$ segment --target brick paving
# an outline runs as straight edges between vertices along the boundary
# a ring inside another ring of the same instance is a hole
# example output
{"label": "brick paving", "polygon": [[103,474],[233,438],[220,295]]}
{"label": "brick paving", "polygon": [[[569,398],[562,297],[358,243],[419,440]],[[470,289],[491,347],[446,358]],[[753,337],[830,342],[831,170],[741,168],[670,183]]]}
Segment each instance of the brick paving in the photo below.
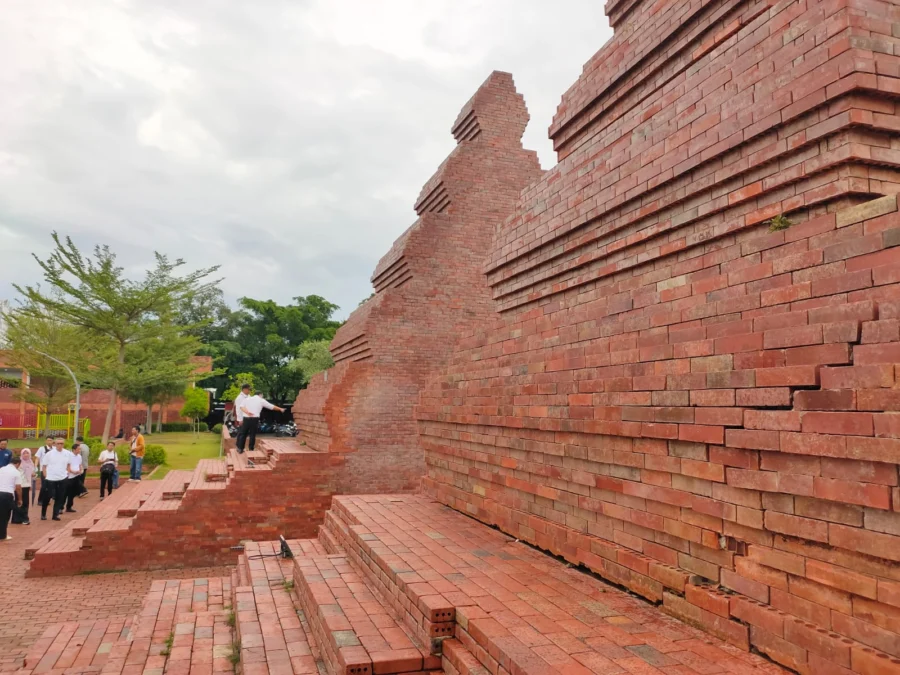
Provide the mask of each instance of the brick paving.
{"label": "brick paving", "polygon": [[[15,670],[33,645],[51,626],[76,622],[83,626],[93,622],[92,631],[99,631],[103,622],[109,622],[110,631],[123,626],[140,610],[143,599],[155,579],[210,578],[227,576],[230,572],[224,567],[144,572],[138,572],[46,578],[25,578],[29,563],[24,558],[25,549],[82,517],[99,502],[99,492],[93,489],[87,497],[77,500],[75,506],[79,513],[64,515],[62,522],[40,521],[39,507],[31,512],[32,522],[30,526],[10,526],[11,541],[0,543],[0,567],[4,572],[4,582],[0,587],[0,646],[0,673]],[[121,490],[134,490],[134,485],[125,483]]]}

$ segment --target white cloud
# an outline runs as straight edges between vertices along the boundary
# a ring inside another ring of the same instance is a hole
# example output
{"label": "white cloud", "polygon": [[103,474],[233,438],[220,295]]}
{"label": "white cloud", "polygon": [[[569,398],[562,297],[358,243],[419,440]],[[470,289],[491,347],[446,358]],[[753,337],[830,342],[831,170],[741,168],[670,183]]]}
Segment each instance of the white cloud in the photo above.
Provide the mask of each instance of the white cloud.
{"label": "white cloud", "polygon": [[108,243],[130,268],[146,265],[154,248],[198,267],[221,263],[226,295],[286,300],[315,292],[341,305],[344,316],[371,292],[368,280],[378,258],[415,218],[412,206],[420,188],[454,145],[449,129],[459,109],[493,69],[510,70],[533,115],[524,143],[539,152],[546,167],[555,160],[545,133],[561,95],[610,34],[600,2],[585,0],[428,0],[263,0],[257,3],[165,0],[83,0],[75,4],[61,0],[6,0],[0,31],[0,87],[4,102],[0,114],[0,298],[12,295],[12,282],[36,283],[39,270],[27,253],[47,254],[53,229],[72,236],[82,248]]}

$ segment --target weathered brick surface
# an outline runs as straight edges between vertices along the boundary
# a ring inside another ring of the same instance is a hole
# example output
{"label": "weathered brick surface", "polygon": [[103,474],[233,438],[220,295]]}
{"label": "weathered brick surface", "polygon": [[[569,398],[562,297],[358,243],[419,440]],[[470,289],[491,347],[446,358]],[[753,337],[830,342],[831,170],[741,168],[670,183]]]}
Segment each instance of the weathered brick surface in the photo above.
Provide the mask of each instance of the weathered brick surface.
{"label": "weathered brick surface", "polygon": [[313,452],[290,440],[266,439],[256,452],[238,455],[233,452],[228,460],[202,460],[194,472],[173,471],[162,480],[126,485],[92,510],[56,534],[52,540],[36,544],[28,576],[70,575],[87,572],[158,569],[232,564],[239,553],[234,548],[246,540],[272,540],[283,534],[289,537],[314,537],[334,494],[334,478],[341,469],[341,454]]}
{"label": "weathered brick surface", "polygon": [[[551,129],[560,163],[527,188],[497,236],[485,267],[498,314],[463,337],[449,367],[423,391],[417,412],[427,467],[426,489],[442,502],[630,588],[671,612],[744,649],[752,647],[801,672],[900,673],[900,475],[898,304],[900,300],[900,129],[896,100],[900,90],[900,4],[875,0],[815,0],[780,2],[646,1],[607,4],[616,33],[565,95]],[[771,231],[768,220],[784,213],[792,223],[787,229]]]}
{"label": "weathered brick surface", "polygon": [[541,174],[535,152],[524,150],[520,141],[528,119],[527,110],[508,73],[494,72],[461,111],[452,131],[459,144],[424,187],[415,206],[419,217],[379,263],[371,279],[377,294],[354,312],[330,344],[337,366],[315,378],[308,389],[301,391],[292,409],[307,445],[319,451],[346,454],[344,469],[336,484],[339,493],[407,492],[418,489],[425,468],[417,441],[413,409],[424,381],[442,368],[459,334],[488,317],[493,307],[481,273],[484,257],[501,222],[509,214],[521,190]]}

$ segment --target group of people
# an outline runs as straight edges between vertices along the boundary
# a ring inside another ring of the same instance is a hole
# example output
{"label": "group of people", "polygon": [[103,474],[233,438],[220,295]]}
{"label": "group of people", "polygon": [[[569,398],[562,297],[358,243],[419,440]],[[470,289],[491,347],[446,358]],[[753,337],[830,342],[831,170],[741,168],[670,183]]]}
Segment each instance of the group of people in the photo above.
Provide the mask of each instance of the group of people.
{"label": "group of people", "polygon": [[[47,508],[53,503],[52,520],[60,522],[62,513],[76,513],[74,499],[88,495],[85,482],[91,450],[82,437],[77,437],[71,448],[67,450],[65,437],[50,437],[33,455],[27,447],[14,457],[6,439],[0,440],[0,541],[9,540],[8,524],[30,525],[29,508],[37,500],[41,507],[41,520],[47,520]],[[110,441],[97,458],[100,469],[100,500],[118,488],[119,475],[116,442]],[[130,450],[130,481],[140,481],[145,447],[144,439],[139,426],[132,427]],[[36,484],[39,478],[40,484],[39,491]]]}
{"label": "group of people", "polygon": [[284,408],[276,406],[265,399],[259,394],[251,395],[251,385],[245,382],[241,387],[241,392],[234,401],[234,414],[238,430],[236,445],[238,453],[243,453],[248,439],[250,452],[255,450],[256,437],[259,425],[260,414],[263,409],[275,410],[284,413]]}

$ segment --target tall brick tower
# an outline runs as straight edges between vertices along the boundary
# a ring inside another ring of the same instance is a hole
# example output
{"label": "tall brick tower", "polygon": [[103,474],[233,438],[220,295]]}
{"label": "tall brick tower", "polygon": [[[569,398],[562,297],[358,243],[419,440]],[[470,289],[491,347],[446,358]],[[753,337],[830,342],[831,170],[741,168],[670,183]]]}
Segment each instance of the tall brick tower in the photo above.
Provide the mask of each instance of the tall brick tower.
{"label": "tall brick tower", "polygon": [[560,162],[525,192],[495,242],[485,269],[498,313],[463,340],[446,373],[424,391],[418,412],[428,468],[427,489],[441,501],[617,582],[745,649],[752,647],[803,673],[887,673],[900,671],[900,377],[900,222],[896,193],[900,191],[900,5],[894,0],[609,0],[605,6],[616,35],[586,64],[582,76],[564,95],[550,130]]}
{"label": "tall brick tower", "polygon": [[413,409],[425,380],[445,365],[458,335],[492,314],[491,296],[482,275],[483,260],[503,219],[509,215],[522,189],[541,175],[536,153],[524,150],[520,141],[528,120],[526,105],[508,73],[494,72],[463,108],[451,130],[459,144],[424,187],[414,207],[419,217],[380,261],[371,279],[377,294],[352,314],[330,345],[336,366],[315,378],[308,388],[300,392],[292,409],[302,432],[301,439],[318,452],[346,453],[343,475],[337,485],[337,492],[363,493],[417,490],[424,471],[423,454],[417,443]]}

